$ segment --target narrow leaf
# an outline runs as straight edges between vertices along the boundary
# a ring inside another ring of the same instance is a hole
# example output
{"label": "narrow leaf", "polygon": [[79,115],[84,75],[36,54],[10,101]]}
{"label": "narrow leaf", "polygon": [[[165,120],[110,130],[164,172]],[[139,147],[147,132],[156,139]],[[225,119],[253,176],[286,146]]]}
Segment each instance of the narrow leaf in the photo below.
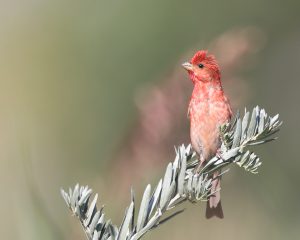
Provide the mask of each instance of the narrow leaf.
{"label": "narrow leaf", "polygon": [[160,179],[160,180],[156,188],[156,189],[151,198],[151,205],[150,210],[148,214],[149,217],[152,213],[154,209],[157,205],[160,199],[161,192],[162,188],[162,179]]}
{"label": "narrow leaf", "polygon": [[247,128],[249,119],[249,112],[245,110],[245,114],[242,121],[242,129],[241,138],[243,139],[247,137],[245,133],[246,133]]}
{"label": "narrow leaf", "polygon": [[122,225],[121,225],[118,237],[118,240],[126,240],[126,238],[129,232],[129,226],[131,221],[134,205],[134,204],[132,201],[130,205],[127,209],[125,213],[125,216]]}
{"label": "narrow leaf", "polygon": [[86,227],[88,226],[90,222],[94,212],[96,212],[96,203],[98,198],[98,194],[96,194],[91,204],[90,205],[90,206],[87,213],[86,218],[84,221],[84,226]]}
{"label": "narrow leaf", "polygon": [[172,163],[169,163],[167,167],[167,168],[163,181],[161,197],[160,202],[160,207],[165,206],[168,196],[167,196],[169,192],[170,185],[172,180]]}
{"label": "narrow leaf", "polygon": [[256,111],[257,111],[255,107],[252,112],[252,114],[250,122],[248,128],[247,134],[247,138],[251,138],[253,135],[255,130],[256,124]]}
{"label": "narrow leaf", "polygon": [[100,217],[100,211],[97,211],[94,216],[89,227],[91,232],[94,232],[96,226]]}
{"label": "narrow leaf", "polygon": [[232,148],[235,148],[239,146],[241,138],[242,130],[242,126],[241,121],[242,120],[238,119],[236,125],[236,129],[235,129],[233,141]]}
{"label": "narrow leaf", "polygon": [[181,163],[181,167],[178,178],[178,193],[181,195],[185,194],[184,193],[184,182],[186,171],[186,157],[183,157]]}
{"label": "narrow leaf", "polygon": [[150,200],[151,186],[152,185],[148,184],[144,192],[140,207],[137,222],[137,231],[144,227],[145,221],[148,216],[147,216],[149,200]]}

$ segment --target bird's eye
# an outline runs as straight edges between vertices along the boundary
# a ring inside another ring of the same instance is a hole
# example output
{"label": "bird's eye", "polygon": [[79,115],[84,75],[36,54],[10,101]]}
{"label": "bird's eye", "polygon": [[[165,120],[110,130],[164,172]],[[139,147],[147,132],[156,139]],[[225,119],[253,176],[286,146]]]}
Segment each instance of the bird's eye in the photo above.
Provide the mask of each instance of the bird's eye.
{"label": "bird's eye", "polygon": [[202,69],[203,67],[204,69],[204,65],[201,63],[197,66]]}

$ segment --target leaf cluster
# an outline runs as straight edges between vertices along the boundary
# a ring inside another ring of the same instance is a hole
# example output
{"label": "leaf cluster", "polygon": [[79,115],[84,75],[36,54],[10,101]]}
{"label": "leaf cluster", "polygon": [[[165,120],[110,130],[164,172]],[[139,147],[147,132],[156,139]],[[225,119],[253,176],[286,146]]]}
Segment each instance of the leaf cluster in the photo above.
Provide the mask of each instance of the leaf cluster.
{"label": "leaf cluster", "polygon": [[[216,154],[199,172],[195,172],[195,168],[200,162],[189,144],[186,148],[183,144],[176,149],[176,156],[174,161],[169,163],[163,176],[153,190],[150,184],[145,188],[138,212],[133,190],[131,190],[131,201],[125,212],[123,220],[120,226],[113,225],[110,220],[105,220],[105,214],[102,207],[98,210],[96,204],[98,197],[97,193],[91,201],[92,190],[87,186],[84,187],[77,184],[73,190],[70,188],[68,193],[61,189],[61,193],[67,205],[75,216],[79,219],[86,235],[87,239],[94,240],[136,240],[141,238],[149,231],[157,227],[183,211],[179,210],[167,215],[171,210],[187,200],[193,203],[201,201],[206,201],[215,192],[211,192],[212,173],[234,163],[252,173],[257,173],[258,168],[262,163],[255,153],[250,150],[249,147],[265,143],[275,139],[271,136],[278,131],[282,123],[279,119],[279,116],[269,117],[265,111],[257,106],[253,110],[250,117],[250,112],[246,111],[242,118],[237,114],[233,121],[220,127],[222,145],[220,153]],[[227,170],[219,174],[224,174]]]}

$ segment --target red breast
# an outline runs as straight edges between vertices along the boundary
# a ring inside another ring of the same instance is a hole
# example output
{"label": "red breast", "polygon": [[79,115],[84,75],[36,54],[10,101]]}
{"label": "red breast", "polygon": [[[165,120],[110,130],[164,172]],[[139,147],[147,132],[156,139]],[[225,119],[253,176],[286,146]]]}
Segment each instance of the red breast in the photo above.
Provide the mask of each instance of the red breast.
{"label": "red breast", "polygon": [[190,132],[192,145],[195,150],[198,154],[202,154],[203,158],[206,159],[210,158],[211,156],[215,154],[220,145],[220,141],[219,126],[223,124],[229,120],[231,116],[231,109],[227,99],[220,85],[214,85],[210,83],[199,83],[195,85],[189,107],[190,121],[191,125]]}

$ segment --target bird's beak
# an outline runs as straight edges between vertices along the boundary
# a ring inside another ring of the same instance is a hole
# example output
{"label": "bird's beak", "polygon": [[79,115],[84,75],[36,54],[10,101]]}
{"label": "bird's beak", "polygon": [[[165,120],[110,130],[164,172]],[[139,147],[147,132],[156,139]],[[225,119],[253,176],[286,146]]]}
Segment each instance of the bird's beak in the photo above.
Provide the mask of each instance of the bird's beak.
{"label": "bird's beak", "polygon": [[188,71],[192,71],[193,67],[193,65],[191,63],[187,62],[186,62],[182,64],[183,68],[184,68]]}

